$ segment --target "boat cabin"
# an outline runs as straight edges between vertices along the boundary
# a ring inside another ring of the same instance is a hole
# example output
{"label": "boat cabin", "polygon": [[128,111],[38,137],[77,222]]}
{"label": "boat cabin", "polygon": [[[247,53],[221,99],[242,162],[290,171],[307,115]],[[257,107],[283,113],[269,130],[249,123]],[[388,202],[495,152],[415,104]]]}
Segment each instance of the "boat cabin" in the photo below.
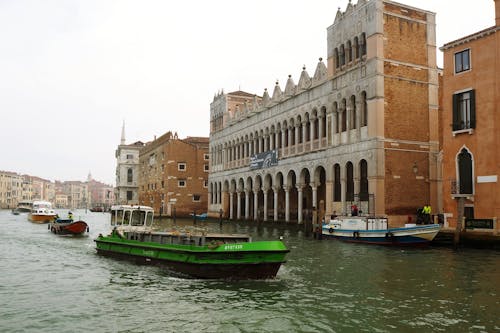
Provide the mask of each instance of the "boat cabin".
{"label": "boat cabin", "polygon": [[387,218],[373,217],[338,217],[331,219],[328,224],[331,228],[335,229],[344,230],[383,230],[388,229],[388,222]]}
{"label": "boat cabin", "polygon": [[133,205],[117,205],[111,207],[111,225],[118,227],[151,227],[153,223],[154,212],[153,208],[147,206]]}

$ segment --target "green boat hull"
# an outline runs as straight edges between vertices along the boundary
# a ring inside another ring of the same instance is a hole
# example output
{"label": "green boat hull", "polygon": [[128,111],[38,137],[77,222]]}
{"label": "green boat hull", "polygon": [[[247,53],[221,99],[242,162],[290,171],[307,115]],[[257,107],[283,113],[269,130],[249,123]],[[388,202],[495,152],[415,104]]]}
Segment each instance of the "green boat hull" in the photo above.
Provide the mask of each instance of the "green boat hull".
{"label": "green boat hull", "polygon": [[195,245],[165,244],[144,241],[125,239],[114,233],[109,236],[99,236],[95,241],[98,254],[124,259],[132,260],[137,263],[162,265],[181,274],[197,278],[220,279],[263,279],[274,278],[289,251],[281,241],[265,241],[219,244],[211,244],[200,246]]}

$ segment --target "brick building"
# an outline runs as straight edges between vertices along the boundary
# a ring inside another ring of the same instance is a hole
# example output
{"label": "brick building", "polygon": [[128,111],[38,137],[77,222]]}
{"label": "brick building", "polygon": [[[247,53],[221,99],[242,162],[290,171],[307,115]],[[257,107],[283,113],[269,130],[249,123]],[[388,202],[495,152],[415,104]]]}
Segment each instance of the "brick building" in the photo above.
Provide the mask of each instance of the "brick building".
{"label": "brick building", "polygon": [[443,197],[445,217],[450,226],[456,226],[458,217],[489,219],[500,216],[500,187],[498,181],[500,170],[499,158],[500,132],[500,62],[500,0],[495,0],[496,21],[494,26],[446,44],[440,48],[444,53],[443,104],[443,148],[444,152],[443,165]]}
{"label": "brick building", "polygon": [[435,17],[434,13],[390,1],[378,0],[359,0],[357,4],[349,3],[345,11],[338,10],[333,25],[327,29],[327,66],[320,60],[312,78],[303,68],[297,86],[290,75],[283,91],[277,82],[271,97],[265,90],[262,98],[249,94],[247,100],[236,108],[230,108],[224,100],[232,96],[223,93],[216,96],[211,104],[211,128],[210,137],[211,171],[209,179],[209,212],[215,216],[221,208],[229,219],[267,219],[303,222],[322,201],[326,213],[348,214],[354,202],[366,214],[389,215],[393,224],[401,224],[425,203],[437,207],[440,183],[438,163],[439,159],[438,70],[436,64]]}
{"label": "brick building", "polygon": [[146,145],[139,153],[139,203],[153,207],[156,214],[172,216],[187,216],[195,210],[197,214],[207,211],[207,186],[209,167],[208,138],[198,137],[188,137],[184,139],[180,139],[170,131]]}

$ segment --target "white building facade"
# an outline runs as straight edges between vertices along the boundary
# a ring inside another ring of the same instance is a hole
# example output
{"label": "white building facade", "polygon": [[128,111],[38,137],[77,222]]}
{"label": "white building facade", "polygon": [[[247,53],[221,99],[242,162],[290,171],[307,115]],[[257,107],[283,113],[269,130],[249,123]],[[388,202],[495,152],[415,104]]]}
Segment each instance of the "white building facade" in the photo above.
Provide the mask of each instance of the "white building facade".
{"label": "white building facade", "polygon": [[[359,0],[356,6],[350,3],[344,12],[338,11],[334,23],[327,31],[327,66],[321,58],[312,77],[303,69],[297,85],[290,75],[283,91],[277,81],[271,96],[265,91],[262,97],[242,92],[222,93],[215,96],[211,106],[209,198],[209,214],[216,216],[221,213],[228,219],[291,221],[300,223],[310,220],[314,210],[321,210],[327,214],[349,214],[351,206],[355,204],[363,214],[393,216],[397,222],[425,202],[436,203],[438,138],[437,129],[430,125],[437,121],[438,99],[435,35],[435,14],[389,1],[377,0]],[[409,54],[393,52],[393,47],[402,42],[426,57],[422,62]],[[408,92],[410,88],[415,90],[416,103]],[[404,195],[408,189],[415,189],[414,193]],[[415,131],[415,122],[422,126]],[[403,25],[399,32],[394,28]]]}

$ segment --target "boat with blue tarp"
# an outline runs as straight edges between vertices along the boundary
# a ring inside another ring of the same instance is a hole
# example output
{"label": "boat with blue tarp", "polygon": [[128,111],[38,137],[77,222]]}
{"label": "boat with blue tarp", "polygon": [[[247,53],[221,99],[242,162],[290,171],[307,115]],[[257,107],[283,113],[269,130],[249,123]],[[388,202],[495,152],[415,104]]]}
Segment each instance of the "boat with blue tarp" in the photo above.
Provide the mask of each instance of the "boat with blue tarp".
{"label": "boat with blue tarp", "polygon": [[388,219],[383,217],[347,216],[345,217],[336,217],[332,219],[327,223],[323,224],[322,229],[322,236],[325,238],[331,238],[354,243],[374,244],[392,246],[424,246],[430,243],[441,229],[441,225],[437,224],[428,224],[424,225],[410,224],[406,224],[402,227],[388,228]]}

